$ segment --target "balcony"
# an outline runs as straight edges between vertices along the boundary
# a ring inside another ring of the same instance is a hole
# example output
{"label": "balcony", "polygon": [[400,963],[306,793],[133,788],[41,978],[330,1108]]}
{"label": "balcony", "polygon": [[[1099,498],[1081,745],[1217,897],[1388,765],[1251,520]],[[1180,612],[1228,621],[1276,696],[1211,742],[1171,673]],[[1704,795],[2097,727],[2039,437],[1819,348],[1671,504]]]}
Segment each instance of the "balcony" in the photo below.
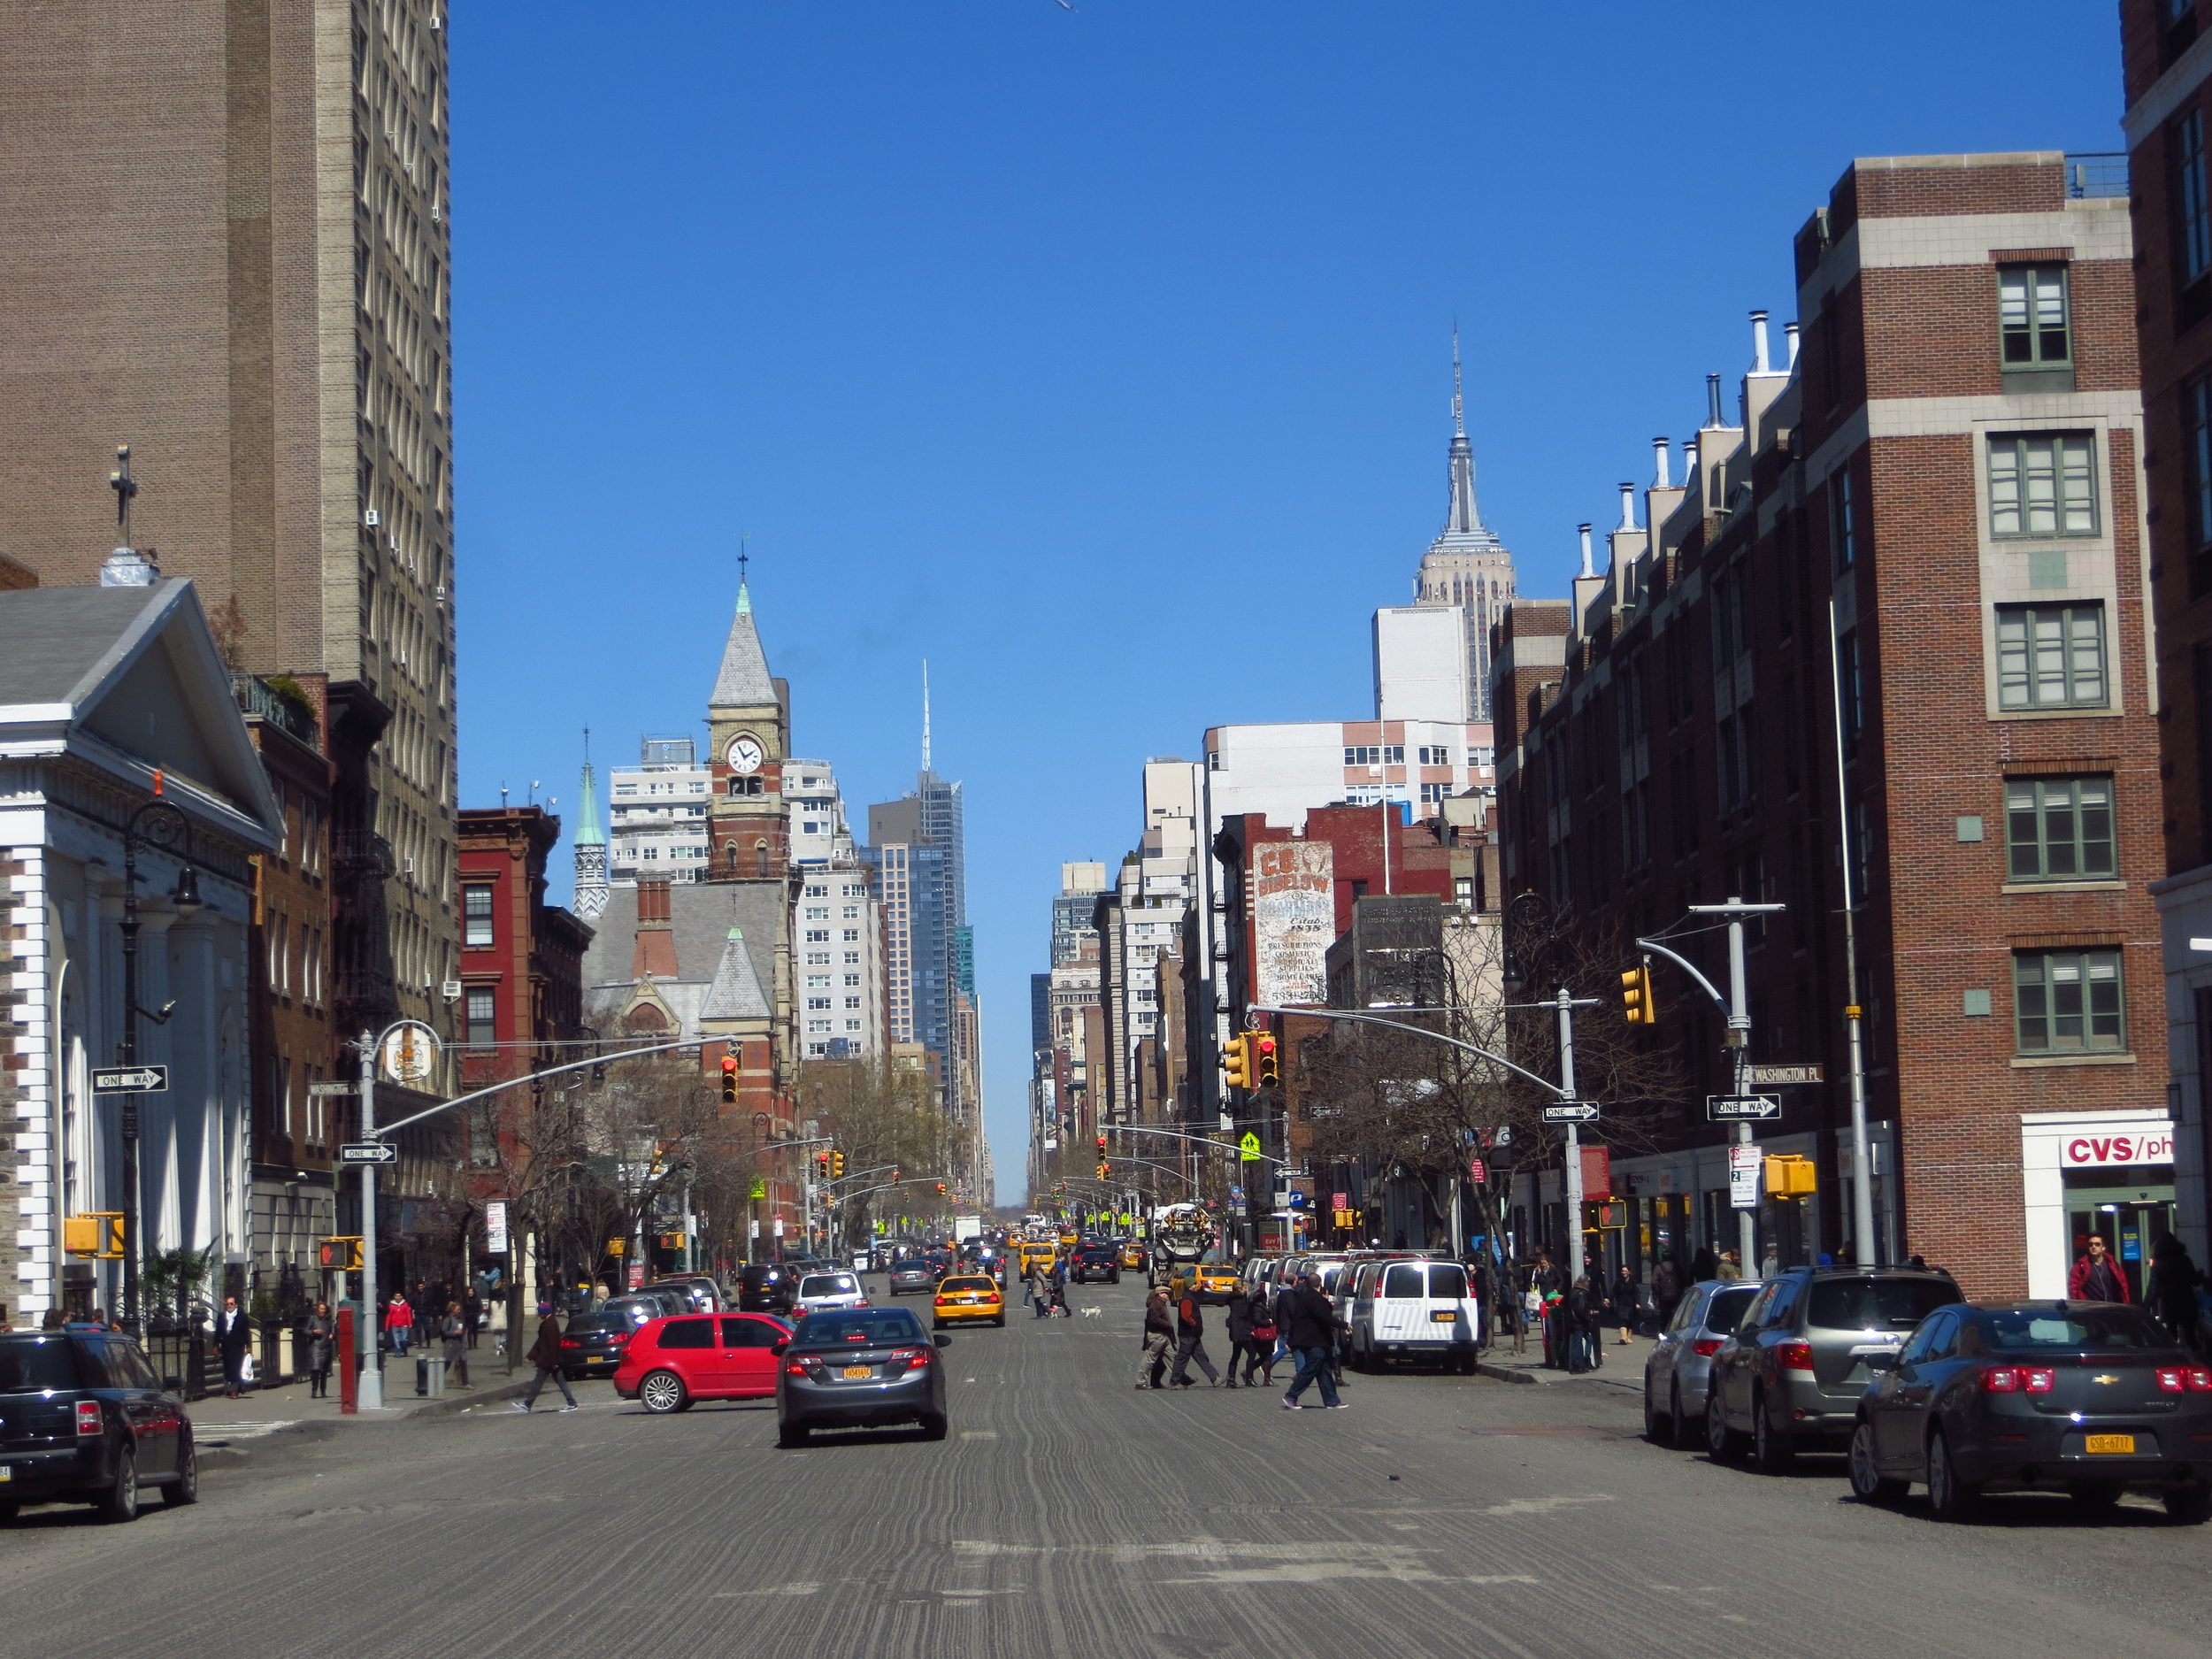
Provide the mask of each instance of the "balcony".
{"label": "balcony", "polygon": [[2125,152],[2082,152],[2067,154],[2064,158],[2066,172],[2066,192],[2069,199],[2126,198],[2130,194],[2129,157]]}
{"label": "balcony", "polygon": [[234,695],[241,711],[266,720],[319,753],[322,746],[317,711],[303,695],[252,674],[232,674],[231,680]]}

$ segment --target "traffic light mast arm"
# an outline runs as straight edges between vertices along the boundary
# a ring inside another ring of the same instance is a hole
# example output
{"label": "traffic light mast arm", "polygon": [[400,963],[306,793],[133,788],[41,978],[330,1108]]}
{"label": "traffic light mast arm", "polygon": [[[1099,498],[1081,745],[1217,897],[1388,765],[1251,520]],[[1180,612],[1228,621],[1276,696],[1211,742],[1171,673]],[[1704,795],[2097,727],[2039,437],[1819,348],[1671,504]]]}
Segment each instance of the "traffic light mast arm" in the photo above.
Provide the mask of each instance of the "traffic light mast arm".
{"label": "traffic light mast arm", "polygon": [[588,1068],[617,1059],[682,1049],[697,1049],[703,1046],[702,1040],[693,1039],[622,1050],[518,1076],[454,1098],[394,1123],[380,1125],[363,1133],[367,1139],[383,1139],[418,1122],[509,1089],[528,1086],[536,1081]]}
{"label": "traffic light mast arm", "polygon": [[1720,1009],[1724,1017],[1732,1012],[1727,1000],[1697,967],[1682,956],[1665,946],[1647,939],[1637,939],[1634,942],[1639,948],[1664,956],[1686,972],[1712,999]]}
{"label": "traffic light mast arm", "polygon": [[[1484,1057],[1509,1070],[1566,1101],[1576,1099],[1574,1093],[1520,1066],[1503,1056],[1473,1044],[1400,1020],[1375,1015],[1324,1009],[1271,1007],[1252,1003],[1250,1011],[1382,1025],[1409,1034],[1423,1036]],[[1544,1009],[1555,1005],[1546,1002],[1532,1005]]]}
{"label": "traffic light mast arm", "polygon": [[[1110,1133],[1151,1134],[1187,1141],[1243,1157],[1238,1146],[1206,1137],[1192,1135],[1141,1125],[1108,1125]],[[1288,1167],[1288,1161],[1261,1154],[1257,1160]]]}
{"label": "traffic light mast arm", "polygon": [[827,1202],[833,1207],[878,1192],[890,1190],[901,1186],[915,1184],[935,1184],[942,1179],[933,1175],[915,1178],[907,1178],[848,1194],[832,1195]]}

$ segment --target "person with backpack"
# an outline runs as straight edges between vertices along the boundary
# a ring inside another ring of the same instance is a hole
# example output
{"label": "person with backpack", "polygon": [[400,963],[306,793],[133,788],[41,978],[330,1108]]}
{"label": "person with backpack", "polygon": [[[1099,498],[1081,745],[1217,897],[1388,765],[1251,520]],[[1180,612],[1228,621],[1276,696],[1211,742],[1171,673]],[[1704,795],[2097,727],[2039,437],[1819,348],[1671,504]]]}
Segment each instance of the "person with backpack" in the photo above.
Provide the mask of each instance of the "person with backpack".
{"label": "person with backpack", "polygon": [[1222,1379],[1202,1348],[1203,1328],[1201,1299],[1203,1293],[1187,1280],[1177,1279],[1174,1286],[1178,1341],[1174,1364],[1167,1382],[1169,1387],[1188,1387],[1194,1386],[1187,1370],[1194,1361],[1208,1377],[1210,1386],[1219,1386]]}
{"label": "person with backpack", "polygon": [[1161,1386],[1175,1335],[1167,1288],[1156,1286],[1148,1294],[1145,1305],[1139,1373],[1135,1386],[1138,1390],[1158,1390]]}

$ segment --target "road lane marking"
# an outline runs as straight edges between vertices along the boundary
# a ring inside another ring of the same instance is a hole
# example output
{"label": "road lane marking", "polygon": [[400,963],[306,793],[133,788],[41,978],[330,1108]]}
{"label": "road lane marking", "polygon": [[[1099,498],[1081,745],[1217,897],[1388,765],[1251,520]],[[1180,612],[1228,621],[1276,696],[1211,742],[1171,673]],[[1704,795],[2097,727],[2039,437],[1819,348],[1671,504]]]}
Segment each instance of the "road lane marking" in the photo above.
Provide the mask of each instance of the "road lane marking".
{"label": "road lane marking", "polygon": [[1561,1495],[1535,1499],[1517,1499],[1486,1508],[1479,1512],[1487,1515],[1537,1515],[1551,1513],[1571,1505],[1617,1502],[1611,1494],[1589,1494],[1578,1496]]}
{"label": "road lane marking", "polygon": [[995,1440],[998,1437],[997,1432],[987,1430],[962,1431],[960,1437],[963,1440]]}
{"label": "road lane marking", "polygon": [[818,1582],[794,1582],[757,1588],[715,1593],[710,1599],[727,1599],[765,1596],[780,1597],[810,1596],[818,1594],[826,1586]]}

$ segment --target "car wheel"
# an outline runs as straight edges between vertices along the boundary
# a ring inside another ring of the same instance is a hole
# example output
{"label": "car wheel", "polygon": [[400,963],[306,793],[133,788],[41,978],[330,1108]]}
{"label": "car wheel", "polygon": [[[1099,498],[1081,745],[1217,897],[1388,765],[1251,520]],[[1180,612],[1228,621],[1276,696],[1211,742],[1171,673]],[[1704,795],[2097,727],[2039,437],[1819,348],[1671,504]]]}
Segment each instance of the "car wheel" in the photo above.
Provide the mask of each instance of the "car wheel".
{"label": "car wheel", "polygon": [[2069,1495],[2075,1504],[2091,1512],[2101,1512],[2116,1507],[2125,1489],[2120,1485],[2106,1483],[2078,1485],[2069,1487]]}
{"label": "car wheel", "polygon": [[1872,1425],[1863,1418],[1856,1425],[1848,1449],[1848,1482],[1860,1502],[1887,1505],[1896,1503],[1903,1496],[1909,1483],[1879,1474],[1875,1455]]}
{"label": "car wheel", "polygon": [[803,1423],[786,1423],[779,1425],[778,1445],[781,1448],[788,1449],[806,1447],[810,1441],[810,1427]]}
{"label": "car wheel", "polygon": [[1678,1380],[1671,1384],[1670,1399],[1670,1443],[1674,1449],[1686,1451],[1694,1449],[1695,1430],[1692,1420],[1686,1415],[1681,1397]]}
{"label": "car wheel", "polygon": [[1763,1472],[1774,1475],[1786,1472],[1792,1467],[1795,1448],[1790,1439],[1774,1427],[1767,1403],[1763,1394],[1755,1394],[1753,1406],[1753,1454],[1755,1465]]}
{"label": "car wheel", "polygon": [[687,1392],[681,1379],[674,1372],[665,1370],[655,1370],[641,1379],[637,1397],[649,1413],[658,1415],[671,1414],[682,1409],[687,1402]]}
{"label": "car wheel", "polygon": [[12,1501],[0,1502],[0,1523],[7,1523],[14,1521],[19,1513],[19,1504]]}
{"label": "car wheel", "polygon": [[945,1440],[949,1432],[949,1419],[942,1414],[931,1414],[922,1417],[919,1424],[922,1439],[933,1441]]}
{"label": "car wheel", "polygon": [[1007,1322],[1005,1315],[1002,1313],[994,1319],[993,1324],[999,1328],[1005,1328]]}
{"label": "car wheel", "polygon": [[170,1484],[161,1488],[161,1495],[165,1504],[173,1508],[196,1503],[198,1498],[196,1450],[188,1432],[181,1440],[178,1475]]}
{"label": "car wheel", "polygon": [[2176,1522],[2185,1525],[2202,1525],[2212,1518],[2212,1488],[2202,1485],[2170,1487],[2163,1494],[2163,1502],[2169,1517]]}
{"label": "car wheel", "polygon": [[1978,1487],[1958,1479],[1945,1437],[1939,1428],[1932,1434],[1925,1460],[1932,1514],[1938,1521],[1956,1522],[1970,1518],[1978,1506],[1980,1492]]}
{"label": "car wheel", "polygon": [[126,1445],[119,1452],[113,1480],[95,1500],[95,1509],[103,1523],[122,1524],[135,1520],[139,1510],[139,1494],[134,1448]]}
{"label": "car wheel", "polygon": [[1709,1393],[1706,1412],[1706,1437],[1709,1454],[1716,1463],[1733,1463],[1741,1455],[1742,1436],[1727,1425],[1718,1390]]}

